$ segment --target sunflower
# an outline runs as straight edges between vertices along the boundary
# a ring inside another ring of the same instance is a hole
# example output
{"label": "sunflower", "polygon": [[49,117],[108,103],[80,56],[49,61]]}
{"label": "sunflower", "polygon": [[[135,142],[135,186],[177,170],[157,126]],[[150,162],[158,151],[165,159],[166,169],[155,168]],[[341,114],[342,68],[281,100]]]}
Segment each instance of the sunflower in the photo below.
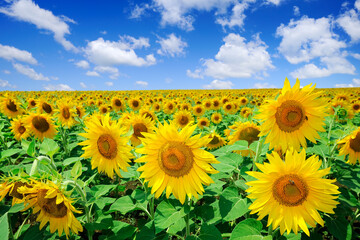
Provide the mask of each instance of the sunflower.
{"label": "sunflower", "polygon": [[76,113],[79,118],[83,118],[85,114],[85,111],[83,107],[81,106],[83,105],[78,105],[80,106],[76,106]]}
{"label": "sunflower", "polygon": [[0,104],[1,112],[4,113],[7,117],[11,118],[14,118],[22,114],[22,112],[18,103],[16,100],[10,97],[3,97]]}
{"label": "sunflower", "polygon": [[241,106],[245,106],[249,101],[246,97],[241,97],[239,100],[239,102]]}
{"label": "sunflower", "polygon": [[36,100],[33,98],[31,98],[27,100],[28,104],[28,109],[31,109],[36,107]]}
{"label": "sunflower", "polygon": [[228,114],[232,114],[234,113],[235,105],[231,102],[227,101],[229,102],[226,102],[223,106],[224,111]]}
{"label": "sunflower", "polygon": [[180,128],[182,128],[188,125],[193,123],[193,118],[192,114],[188,111],[184,110],[181,110],[174,114],[174,120],[173,120],[176,125]]}
{"label": "sunflower", "polygon": [[91,158],[92,169],[97,168],[100,173],[104,172],[111,178],[113,178],[114,172],[121,177],[119,169],[120,167],[123,171],[127,171],[128,164],[129,160],[132,156],[130,152],[131,150],[131,146],[127,144],[130,138],[120,136],[126,134],[126,129],[120,126],[120,122],[110,120],[109,113],[105,116],[101,116],[101,118],[95,117],[90,120],[86,121],[86,133],[80,133],[78,134],[88,139],[78,144],[83,146],[84,154],[80,157]]}
{"label": "sunflower", "polygon": [[[231,145],[240,140],[245,140],[247,141],[249,146],[255,141],[259,140],[260,127],[255,124],[255,123],[248,122],[240,123],[242,122],[238,122],[229,128],[234,130],[234,131],[230,136],[230,131],[228,137],[229,142],[228,145]],[[254,152],[250,150],[240,150],[238,151],[234,151],[244,156],[251,156],[255,153]]]}
{"label": "sunflower", "polygon": [[30,133],[27,129],[25,125],[25,123],[23,119],[21,118],[17,118],[19,119],[13,119],[11,122],[11,126],[10,128],[12,132],[13,133],[16,140],[20,141],[22,139],[27,139],[25,138],[29,137]]}
{"label": "sunflower", "polygon": [[124,110],[124,103],[121,99],[117,97],[113,97],[111,101],[112,104],[111,105],[116,111],[120,111]]}
{"label": "sunflower", "polygon": [[222,120],[222,115],[219,113],[213,113],[211,116],[211,121],[215,124],[219,124]]}
{"label": "sunflower", "polygon": [[150,118],[150,120],[155,121],[157,121],[157,117],[155,113],[153,113],[155,112],[149,109],[143,108],[139,110],[141,111],[139,112],[141,116],[143,116],[147,118]]}
{"label": "sunflower", "polygon": [[4,177],[1,179],[0,190],[0,201],[2,201],[6,195],[12,197],[12,205],[18,204],[23,202],[24,200],[24,195],[18,192],[19,187],[25,186],[30,188],[31,186],[30,182],[26,178],[22,178],[14,176],[10,176],[12,177]]}
{"label": "sunflower", "polygon": [[63,101],[58,104],[58,108],[56,111],[58,114],[58,119],[61,124],[68,127],[69,128],[74,125],[76,121],[75,121],[74,117],[76,116],[76,110],[69,104],[70,102],[70,100],[66,100],[64,101]]}
{"label": "sunflower", "polygon": [[36,104],[38,107],[38,112],[41,113],[46,113],[50,115],[52,115],[54,113],[54,109],[52,105],[47,101],[43,99],[39,99]]}
{"label": "sunflower", "polygon": [[221,106],[221,103],[219,99],[216,98],[212,100],[212,109],[215,110],[219,110]]}
{"label": "sunflower", "polygon": [[48,138],[54,138],[57,132],[53,120],[46,114],[37,114],[33,113],[29,115],[24,119],[25,127],[26,129],[30,131],[31,134],[38,138],[42,141],[45,137]]}
{"label": "sunflower", "polygon": [[225,145],[226,145],[226,142],[224,138],[223,138],[218,134],[214,132],[206,136],[211,140],[206,146],[207,149],[211,150],[216,149]]}
{"label": "sunflower", "polygon": [[317,211],[334,214],[333,210],[339,202],[333,200],[339,197],[336,195],[339,194],[338,187],[334,184],[335,180],[326,179],[322,178],[330,172],[330,168],[319,170],[322,163],[315,154],[306,160],[306,150],[304,148],[300,153],[290,150],[286,152],[285,160],[284,162],[276,152],[267,155],[269,163],[260,164],[256,163],[256,165],[262,172],[247,172],[247,174],[257,179],[257,180],[245,183],[251,187],[247,190],[249,199],[255,199],[249,208],[252,214],[259,213],[258,221],[262,219],[268,214],[268,226],[272,225],[273,230],[279,226],[281,234],[285,232],[290,233],[292,229],[296,234],[301,228],[308,236],[310,235],[307,224],[314,228],[318,222],[322,227],[325,223]]}
{"label": "sunflower", "polygon": [[205,112],[205,111],[204,107],[200,105],[197,105],[193,107],[193,114],[198,117],[202,116]]}
{"label": "sunflower", "polygon": [[136,111],[140,109],[141,107],[141,103],[139,99],[135,98],[131,98],[129,101],[129,107],[134,111]]}
{"label": "sunflower", "polygon": [[72,205],[73,201],[63,193],[55,183],[49,181],[45,183],[41,182],[35,182],[29,187],[25,185],[20,187],[18,191],[25,195],[25,210],[32,208],[34,214],[40,212],[36,220],[40,223],[40,231],[48,221],[50,225],[50,232],[53,233],[57,230],[60,237],[64,231],[67,238],[69,235],[69,229],[71,229],[76,235],[78,232],[83,230],[82,226],[79,221],[75,218],[74,213],[81,213],[81,211],[76,210]]}
{"label": "sunflower", "polygon": [[243,107],[240,111],[241,116],[245,118],[248,118],[252,113],[252,109],[248,107]]}
{"label": "sunflower", "polygon": [[105,114],[109,111],[108,106],[104,105],[103,105],[99,107],[99,111],[101,114]]}
{"label": "sunflower", "polygon": [[168,199],[171,193],[183,204],[186,196],[198,198],[198,194],[203,194],[204,190],[202,184],[208,185],[214,182],[206,173],[214,174],[218,172],[209,163],[219,163],[212,154],[200,148],[209,143],[212,139],[198,135],[191,137],[191,136],[197,125],[189,125],[185,127],[179,132],[177,126],[173,122],[169,124],[165,122],[164,125],[160,124],[155,133],[144,133],[145,138],[143,140],[144,147],[136,149],[137,153],[146,154],[134,162],[147,163],[136,170],[142,172],[139,178],[144,178],[148,185],[151,189],[151,193],[155,193],[155,197],[158,198],[166,188],[166,196]]}
{"label": "sunflower", "polygon": [[208,127],[210,126],[210,122],[207,118],[203,117],[203,118],[198,119],[198,124],[197,124],[200,129],[203,129],[204,127]]}
{"label": "sunflower", "polygon": [[123,121],[123,125],[127,127],[127,131],[128,129],[129,131],[131,126],[133,130],[133,134],[131,136],[130,141],[131,139],[131,144],[136,147],[137,146],[141,144],[142,142],[140,138],[143,138],[143,133],[149,132],[153,132],[154,128],[155,128],[154,123],[151,119],[141,115],[137,114],[131,114],[127,120]]}
{"label": "sunflower", "polygon": [[205,100],[203,103],[204,108],[207,110],[213,109],[212,108],[212,101],[210,100]]}
{"label": "sunflower", "polygon": [[176,111],[175,104],[173,101],[169,101],[164,105],[163,110],[163,112],[167,114],[171,114],[175,112]]}
{"label": "sunflower", "polygon": [[300,146],[307,147],[305,137],[316,144],[315,138],[320,138],[317,132],[320,131],[325,131],[323,127],[324,123],[324,118],[326,115],[327,104],[322,99],[318,98],[321,92],[313,92],[315,86],[311,87],[311,83],[300,90],[300,82],[297,78],[295,85],[291,88],[288,78],[286,78],[283,88],[279,97],[275,100],[269,100],[269,104],[264,104],[260,109],[260,114],[255,116],[262,122],[261,127],[261,132],[259,136],[267,135],[265,143],[270,143],[270,150],[278,145],[282,146],[282,151],[285,152],[289,147],[293,147],[299,152]]}
{"label": "sunflower", "polygon": [[342,139],[337,143],[340,148],[339,151],[339,155],[349,155],[347,163],[354,165],[358,162],[356,161],[360,161],[360,127],[354,131],[349,135]]}
{"label": "sunflower", "polygon": [[352,103],[351,108],[354,113],[356,113],[360,112],[360,102],[358,101],[354,101],[356,102]]}

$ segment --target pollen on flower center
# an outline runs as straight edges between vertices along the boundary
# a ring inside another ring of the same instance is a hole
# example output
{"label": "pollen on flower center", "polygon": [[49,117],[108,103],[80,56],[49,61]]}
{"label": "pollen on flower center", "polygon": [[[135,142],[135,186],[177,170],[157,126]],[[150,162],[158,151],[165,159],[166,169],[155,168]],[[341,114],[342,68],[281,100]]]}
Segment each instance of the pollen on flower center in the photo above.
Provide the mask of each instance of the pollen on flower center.
{"label": "pollen on flower center", "polygon": [[98,149],[100,154],[104,157],[108,159],[112,159],[116,157],[117,153],[117,144],[115,140],[111,135],[107,134],[103,134],[98,138],[97,143]]}
{"label": "pollen on flower center", "polygon": [[46,198],[46,194],[48,190],[44,189],[41,189],[37,194],[37,200],[39,205],[45,212],[49,214],[53,217],[58,218],[62,218],[67,215],[67,210],[68,210],[63,201],[59,204],[56,204],[56,197],[52,198]]}
{"label": "pollen on flower center", "polygon": [[281,204],[287,206],[291,207],[300,205],[301,204],[307,199],[308,193],[308,188],[306,184],[302,179],[302,178],[296,175],[292,174],[288,174],[283,176],[279,178],[274,182],[272,190],[274,198]]}
{"label": "pollen on flower center", "polygon": [[169,142],[163,145],[160,154],[159,158],[160,160],[159,165],[168,175],[178,177],[185,175],[189,172],[192,167],[193,163],[193,155],[191,149],[187,146],[179,142]]}
{"label": "pollen on flower center", "polygon": [[70,117],[70,112],[68,108],[66,107],[62,109],[62,115],[65,119],[69,119]]}
{"label": "pollen on flower center", "polygon": [[304,109],[300,103],[294,100],[288,100],[284,102],[283,102],[280,107],[278,107],[276,112],[275,115],[276,122],[279,128],[283,131],[288,132],[292,132],[300,128],[304,122],[306,118]]}
{"label": "pollen on flower center", "polygon": [[43,133],[48,131],[50,127],[50,126],[46,119],[42,117],[38,116],[36,116],[32,119],[32,123],[35,128],[39,131]]}
{"label": "pollen on flower center", "polygon": [[17,112],[17,107],[15,103],[11,100],[10,99],[9,103],[6,104],[6,106],[9,110],[13,112]]}
{"label": "pollen on flower center", "polygon": [[360,152],[360,133],[359,131],[354,139],[350,139],[350,148],[356,152]]}
{"label": "pollen on flower center", "polygon": [[21,126],[18,127],[18,131],[21,135],[22,134],[26,131],[26,128],[25,127],[21,125]]}
{"label": "pollen on flower center", "polygon": [[44,102],[42,105],[42,109],[47,113],[51,113],[52,112],[52,108],[51,105],[48,104]]}

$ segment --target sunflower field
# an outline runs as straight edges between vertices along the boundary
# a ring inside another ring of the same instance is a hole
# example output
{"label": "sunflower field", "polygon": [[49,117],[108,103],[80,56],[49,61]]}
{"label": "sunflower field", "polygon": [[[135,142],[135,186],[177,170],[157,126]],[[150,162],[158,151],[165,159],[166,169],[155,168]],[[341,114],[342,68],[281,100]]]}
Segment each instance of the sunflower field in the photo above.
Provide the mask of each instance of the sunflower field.
{"label": "sunflower field", "polygon": [[41,92],[0,92],[0,239],[134,239],[138,240],[159,239],[213,240],[227,239],[234,240],[360,239],[360,167],[360,89],[317,89],[311,84],[301,88],[299,80],[292,87],[286,78],[282,89],[218,90],[101,91]]}

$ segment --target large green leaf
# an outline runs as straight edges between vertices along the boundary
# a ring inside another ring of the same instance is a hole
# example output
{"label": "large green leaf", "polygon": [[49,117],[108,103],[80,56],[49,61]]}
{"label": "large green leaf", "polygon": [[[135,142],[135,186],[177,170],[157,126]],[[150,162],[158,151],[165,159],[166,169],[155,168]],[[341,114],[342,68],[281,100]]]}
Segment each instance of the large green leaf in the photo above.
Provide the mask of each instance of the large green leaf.
{"label": "large green leaf", "polygon": [[109,212],[118,211],[122,213],[120,214],[125,214],[135,209],[136,206],[130,196],[123,196],[115,201],[111,206],[109,210]]}
{"label": "large green leaf", "polygon": [[60,148],[57,143],[53,140],[48,138],[44,138],[44,139],[40,146],[40,153],[43,154],[48,155],[51,159],[55,153],[57,153]]}
{"label": "large green leaf", "polygon": [[169,227],[177,221],[178,221],[185,216],[185,213],[182,207],[180,210],[175,209],[175,207],[168,201],[163,201],[157,206],[154,219],[156,233],[158,233],[165,229]]}
{"label": "large green leaf", "polygon": [[238,192],[238,189],[234,187],[229,187],[225,189],[223,193],[220,197],[219,206],[221,215],[225,221],[231,221],[236,219],[242,216],[247,212],[249,212],[248,207],[250,204],[249,200],[245,198],[245,199],[241,197]]}
{"label": "large green leaf", "polygon": [[4,215],[0,217],[0,228],[1,238],[4,239],[8,239],[9,233],[8,217],[8,213],[5,213]]}

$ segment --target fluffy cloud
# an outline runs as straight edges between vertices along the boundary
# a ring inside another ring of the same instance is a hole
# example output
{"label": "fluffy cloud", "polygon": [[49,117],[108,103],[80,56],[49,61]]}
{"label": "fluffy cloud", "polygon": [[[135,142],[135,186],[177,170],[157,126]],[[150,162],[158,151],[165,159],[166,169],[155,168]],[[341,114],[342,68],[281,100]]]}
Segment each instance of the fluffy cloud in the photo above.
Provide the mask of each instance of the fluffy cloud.
{"label": "fluffy cloud", "polygon": [[223,39],[225,43],[221,46],[218,53],[216,54],[214,59],[210,59],[204,60],[203,69],[196,69],[195,72],[188,71],[187,76],[195,76],[199,77],[203,75],[221,79],[228,78],[242,78],[259,77],[259,75],[266,75],[266,70],[274,67],[271,62],[270,55],[266,50],[267,46],[260,38],[258,34],[254,36],[253,40],[246,42],[246,39],[237,34],[231,33]]}
{"label": "fluffy cloud", "polygon": [[244,13],[245,10],[248,9],[249,5],[249,2],[254,2],[256,1],[249,0],[247,1],[239,2],[237,3],[233,6],[231,15],[228,17],[218,17],[216,21],[219,24],[223,26],[223,28],[226,27],[232,28],[236,26],[241,27],[239,28],[243,27],[244,23],[244,20],[246,16]]}
{"label": "fluffy cloud", "polygon": [[232,88],[234,84],[230,81],[214,80],[209,84],[205,85],[203,85],[204,90],[205,89],[230,89]]}
{"label": "fluffy cloud", "polygon": [[343,88],[354,87],[360,87],[360,79],[354,79],[353,78],[352,83],[348,84],[335,84],[335,87]]}
{"label": "fluffy cloud", "polygon": [[300,10],[298,6],[294,6],[293,9],[295,17],[296,16],[300,16]]}
{"label": "fluffy cloud", "polygon": [[186,72],[187,76],[193,78],[203,79],[204,75],[203,77],[202,69],[197,69],[193,71],[192,71],[188,69]]}
{"label": "fluffy cloud", "polygon": [[74,21],[64,16],[59,17],[54,15],[51,11],[40,8],[39,6],[30,0],[19,0],[17,1],[12,1],[11,4],[6,7],[1,7],[0,12],[5,14],[18,20],[28,22],[34,24],[38,29],[42,29],[50,31],[54,34],[54,39],[62,45],[66,50],[70,50],[77,51],[76,47],[69,41],[65,39],[65,35],[70,33],[69,26],[65,21],[74,23]]}
{"label": "fluffy cloud", "polygon": [[360,60],[360,54],[356,53],[354,53],[350,55],[356,59]]}
{"label": "fluffy cloud", "polygon": [[86,60],[83,60],[76,62],[75,65],[80,68],[87,69],[89,68],[89,64]]}
{"label": "fluffy cloud", "polygon": [[360,0],[356,0],[356,2],[354,4],[355,8],[359,11],[360,11]]}
{"label": "fluffy cloud", "polygon": [[143,66],[147,66],[155,64],[156,60],[153,54],[148,55],[144,58],[138,57],[134,50],[136,48],[144,47],[148,46],[148,40],[142,39],[133,39],[126,37],[126,42],[123,38],[116,42],[112,41],[105,40],[102,38],[89,42],[87,46],[84,51],[89,61],[101,66],[120,65]]}
{"label": "fluffy cloud", "polygon": [[18,49],[14,47],[0,44],[0,58],[3,58],[10,61],[13,60],[15,60],[25,62],[31,64],[37,64],[37,60],[33,57],[31,53],[27,51]]}
{"label": "fluffy cloud", "polygon": [[136,4],[134,9],[131,12],[131,14],[129,18],[132,19],[137,19],[141,17],[145,12],[146,10],[150,8],[150,5],[148,4],[143,4],[140,6]]}
{"label": "fluffy cloud", "polygon": [[254,88],[260,89],[269,88],[276,88],[276,86],[272,84],[270,84],[266,82],[264,83],[256,83],[254,84]]}
{"label": "fluffy cloud", "polygon": [[0,87],[3,88],[8,87],[12,88],[16,88],[17,87],[13,85],[8,82],[8,81],[0,79]]}
{"label": "fluffy cloud", "polygon": [[105,85],[110,87],[113,86],[113,82],[107,81],[109,82],[105,82]]}
{"label": "fluffy cloud", "polygon": [[359,13],[357,12],[353,9],[350,9],[352,10],[346,12],[340,16],[337,20],[337,22],[345,31],[351,38],[351,41],[356,42],[358,42],[360,39],[360,21],[359,17],[360,17]]}
{"label": "fluffy cloud", "polygon": [[[307,64],[295,70],[290,74],[295,78],[317,78],[329,76],[336,73],[354,74],[355,68],[346,58],[347,53],[340,50],[347,47],[345,42],[338,40],[339,36],[335,34],[331,31],[332,19],[323,17],[324,18],[315,19],[304,16],[299,20],[295,21],[292,19],[288,25],[281,24],[277,29],[276,34],[278,37],[282,37],[278,50],[290,63],[295,64],[306,62]],[[322,67],[318,67],[313,63],[309,63],[309,61],[318,59]]]}
{"label": "fluffy cloud", "polygon": [[135,83],[136,85],[140,85],[140,86],[144,87],[148,86],[148,82],[144,81],[136,81]]}
{"label": "fluffy cloud", "polygon": [[7,74],[11,74],[12,73],[8,70],[3,70],[3,73]]}
{"label": "fluffy cloud", "polygon": [[176,37],[175,34],[171,33],[173,34],[168,35],[168,38],[159,38],[159,40],[157,42],[161,45],[161,49],[160,49],[156,52],[161,55],[168,55],[172,57],[181,55],[185,54],[184,52],[184,48],[187,47],[187,43],[183,41],[182,41],[181,37]]}
{"label": "fluffy cloud", "polygon": [[18,72],[34,80],[40,80],[49,81],[49,78],[44,76],[43,74],[39,73],[37,73],[34,69],[24,65],[18,63],[14,63],[13,66],[17,72]]}
{"label": "fluffy cloud", "polygon": [[109,74],[109,78],[113,79],[117,79],[118,78],[120,74],[117,68],[113,67],[105,66],[96,66],[94,69],[95,72],[107,73]]}
{"label": "fluffy cloud", "polygon": [[281,4],[280,3],[284,0],[266,0],[266,3],[271,4],[273,4],[277,6]]}
{"label": "fluffy cloud", "polygon": [[84,82],[80,82],[80,86],[83,88],[87,88],[87,86]]}
{"label": "fluffy cloud", "polygon": [[86,74],[87,76],[96,77],[100,77],[100,74],[95,71],[87,71]]}
{"label": "fluffy cloud", "polygon": [[50,84],[45,86],[44,85],[44,89],[48,91],[72,91],[75,89],[72,89],[69,85],[65,84],[60,84],[54,85]]}

